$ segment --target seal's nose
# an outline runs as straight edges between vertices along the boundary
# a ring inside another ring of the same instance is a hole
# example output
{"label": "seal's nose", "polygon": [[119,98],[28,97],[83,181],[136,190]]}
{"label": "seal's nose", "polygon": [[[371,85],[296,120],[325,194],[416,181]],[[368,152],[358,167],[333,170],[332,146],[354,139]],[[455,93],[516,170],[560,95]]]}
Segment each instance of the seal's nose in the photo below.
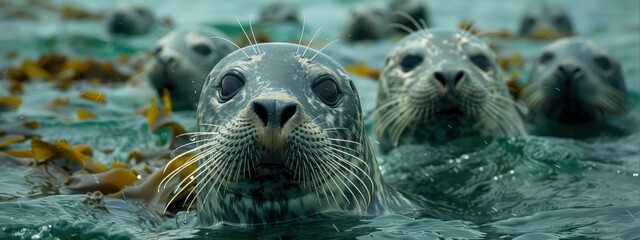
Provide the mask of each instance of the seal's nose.
{"label": "seal's nose", "polygon": [[297,114],[298,110],[297,103],[286,101],[274,99],[258,99],[253,102],[253,106],[252,110],[259,118],[266,128],[279,129],[283,128],[284,125]]}
{"label": "seal's nose", "polygon": [[579,66],[575,64],[569,63],[563,63],[559,65],[558,66],[556,72],[557,75],[564,81],[569,81],[578,77],[579,77],[582,72],[582,68]]}
{"label": "seal's nose", "polygon": [[161,65],[165,68],[169,67],[175,60],[176,59],[172,56],[156,56],[156,59],[160,65]]}
{"label": "seal's nose", "polygon": [[464,78],[466,74],[461,70],[440,70],[442,71],[437,71],[433,73],[433,77],[444,87],[448,88],[450,91],[454,91],[455,88],[460,81]]}

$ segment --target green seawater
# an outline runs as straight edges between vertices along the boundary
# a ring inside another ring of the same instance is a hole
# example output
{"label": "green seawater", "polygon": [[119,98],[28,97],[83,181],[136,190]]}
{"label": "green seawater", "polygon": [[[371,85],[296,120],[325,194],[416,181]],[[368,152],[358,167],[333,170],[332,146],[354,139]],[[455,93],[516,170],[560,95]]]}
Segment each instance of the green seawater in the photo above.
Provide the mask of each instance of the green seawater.
{"label": "green seawater", "polygon": [[[83,203],[87,195],[68,194],[55,171],[44,174],[31,168],[15,166],[0,158],[0,239],[369,239],[640,239],[640,130],[640,14],[640,1],[559,0],[555,2],[569,10],[578,34],[595,40],[608,50],[621,62],[632,104],[632,111],[619,123],[636,130],[623,137],[603,136],[595,139],[579,140],[537,136],[513,138],[489,138],[465,139],[437,146],[405,146],[378,158],[385,181],[401,190],[424,197],[430,207],[414,213],[366,217],[329,213],[285,223],[265,226],[241,226],[221,225],[205,228],[193,226],[198,213],[181,212],[174,218],[162,217],[134,203],[119,199],[105,198],[105,211]],[[146,118],[133,112],[147,106],[153,93],[121,84],[94,86],[84,83],[75,85],[67,91],[56,90],[51,83],[35,82],[24,85],[23,104],[15,111],[1,112],[3,120],[27,119],[41,124],[36,131],[47,142],[65,138],[71,145],[86,144],[95,149],[93,157],[107,164],[125,159],[132,150],[160,150],[169,136],[165,133],[150,133]],[[119,54],[129,55],[152,49],[154,42],[169,30],[159,26],[146,36],[127,38],[113,38],[107,35],[103,21],[61,21],[51,12],[39,11],[40,20],[0,19],[0,57],[11,51],[19,51],[19,58],[0,60],[0,69],[17,65],[25,58],[36,58],[45,53],[58,53],[77,58],[113,59]],[[247,29],[250,15],[256,21],[259,9],[266,1],[148,1],[143,1],[159,15],[172,18],[175,26],[198,24],[219,28],[232,36],[242,36],[234,15]],[[473,20],[480,28],[516,31],[521,13],[535,1],[478,0],[427,0],[434,27],[454,28],[462,20]],[[298,1],[306,20],[305,36],[307,40],[322,26],[315,42],[327,43],[339,37],[350,5],[365,1]],[[376,69],[381,66],[394,41],[385,40],[374,43],[348,44],[339,41],[322,51],[345,64],[363,62]],[[371,127],[377,87],[375,81],[352,75],[361,97],[367,128]],[[499,44],[522,53],[526,61],[531,61],[546,42],[516,39],[498,40]],[[262,26],[276,40],[298,40],[300,26]],[[71,3],[91,10],[107,12],[115,6],[116,1],[55,0],[53,4]],[[108,102],[104,105],[76,98],[84,89],[105,92]],[[57,97],[68,97],[72,100],[68,111],[60,113],[47,110],[45,105]],[[195,111],[176,112],[174,118],[189,130],[195,130]],[[75,121],[75,108],[87,108],[98,116],[97,120]],[[0,96],[8,96],[6,79],[1,79]],[[28,150],[29,141],[12,147]],[[526,77],[527,65],[522,71]]]}

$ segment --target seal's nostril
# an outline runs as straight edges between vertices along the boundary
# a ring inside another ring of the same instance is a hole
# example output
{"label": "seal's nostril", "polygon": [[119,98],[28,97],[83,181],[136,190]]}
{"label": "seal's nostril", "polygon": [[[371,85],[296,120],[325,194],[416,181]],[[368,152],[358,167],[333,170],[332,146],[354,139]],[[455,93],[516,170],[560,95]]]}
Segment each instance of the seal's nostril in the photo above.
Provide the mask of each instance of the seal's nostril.
{"label": "seal's nostril", "polygon": [[434,77],[435,77],[437,81],[441,83],[443,87],[446,86],[446,80],[445,76],[441,73],[440,72],[436,72],[435,74],[434,72]]}
{"label": "seal's nostril", "polygon": [[454,77],[454,86],[456,86],[460,81],[461,80],[464,78],[465,74],[463,71],[458,71],[458,72]]}
{"label": "seal's nostril", "polygon": [[297,110],[297,108],[295,104],[290,104],[292,105],[285,106],[281,114],[282,114],[281,117],[280,127],[283,127],[289,119],[291,119],[295,114]]}
{"label": "seal's nostril", "polygon": [[258,116],[261,120],[265,126],[267,126],[269,119],[268,112],[264,105],[258,102],[254,102],[253,105],[253,109],[254,111]]}

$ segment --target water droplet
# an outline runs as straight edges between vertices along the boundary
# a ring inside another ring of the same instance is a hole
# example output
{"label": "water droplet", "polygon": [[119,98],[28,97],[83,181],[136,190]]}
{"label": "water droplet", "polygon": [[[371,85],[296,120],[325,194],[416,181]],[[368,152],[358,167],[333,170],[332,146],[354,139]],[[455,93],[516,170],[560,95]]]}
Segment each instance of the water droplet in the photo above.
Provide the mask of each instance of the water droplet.
{"label": "water droplet", "polygon": [[640,174],[638,173],[633,173],[633,177],[637,177],[640,176]]}
{"label": "water droplet", "polygon": [[141,179],[143,177],[141,175],[137,175],[136,177],[137,179]]}
{"label": "water droplet", "polygon": [[510,170],[510,174],[514,174],[516,172],[514,170]]}
{"label": "water droplet", "polygon": [[495,176],[494,175],[493,180],[497,181],[499,179],[497,178],[499,177]]}
{"label": "water droplet", "polygon": [[466,160],[470,158],[469,155],[465,154],[464,153],[461,157]]}
{"label": "water droplet", "polygon": [[620,170],[617,170],[616,173],[620,174]]}
{"label": "water droplet", "polygon": [[451,164],[455,161],[453,159],[449,159],[448,163],[449,162]]}
{"label": "water droplet", "polygon": [[461,164],[461,159],[456,159],[455,162],[459,164],[460,162]]}
{"label": "water droplet", "polygon": [[482,171],[484,170],[483,167],[478,167],[480,168],[477,170]]}

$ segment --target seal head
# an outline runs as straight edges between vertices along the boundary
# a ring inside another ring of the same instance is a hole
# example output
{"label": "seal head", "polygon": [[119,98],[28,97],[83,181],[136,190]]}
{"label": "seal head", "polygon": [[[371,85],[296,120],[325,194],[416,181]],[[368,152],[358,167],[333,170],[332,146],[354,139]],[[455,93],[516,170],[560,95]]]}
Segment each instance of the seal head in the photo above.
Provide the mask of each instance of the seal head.
{"label": "seal head", "polygon": [[196,108],[202,87],[207,75],[216,64],[224,57],[234,50],[234,46],[221,38],[228,38],[225,34],[213,29],[191,27],[177,29],[172,31],[156,42],[153,52],[153,55],[148,72],[148,77],[153,88],[157,91],[159,95],[163,94],[164,88],[170,92],[174,110],[187,110]]}
{"label": "seal head", "polygon": [[198,212],[203,224],[212,224],[222,222],[240,224],[254,224],[280,222],[324,212],[335,211],[366,215],[413,209],[413,204],[400,194],[384,184],[374,155],[365,132],[358,95],[353,83],[339,64],[325,54],[299,45],[283,43],[266,43],[249,46],[236,51],[226,57],[211,71],[205,83],[198,108],[195,156],[191,161],[198,164],[196,173]]}
{"label": "seal head", "polygon": [[388,24],[390,17],[388,14],[379,7],[374,5],[361,3],[352,6],[349,11],[349,19],[343,31],[343,39],[350,41],[377,40],[385,37],[389,35]]}
{"label": "seal head", "polygon": [[509,94],[504,76],[497,62],[496,56],[484,42],[467,32],[458,30],[435,29],[418,31],[404,38],[389,54],[381,74],[376,105],[374,131],[381,145],[381,151],[386,152],[400,144],[437,143],[464,136],[516,136],[525,134],[523,123],[515,104]]}
{"label": "seal head", "polygon": [[573,25],[570,17],[564,9],[560,7],[547,4],[541,4],[528,8],[521,20],[519,32],[521,36],[539,39],[557,39],[559,38],[573,35]]}
{"label": "seal head", "polygon": [[122,35],[126,36],[144,34],[149,32],[155,23],[155,18],[153,12],[149,9],[143,6],[137,5],[127,5],[125,6],[118,6],[108,19],[108,33],[115,35]]}
{"label": "seal head", "polygon": [[260,23],[285,22],[295,23],[299,24],[300,20],[298,6],[294,3],[284,0],[273,0],[262,7],[260,15]]}
{"label": "seal head", "polygon": [[558,40],[546,46],[540,53],[532,67],[524,90],[523,97],[529,108],[532,118],[541,117],[561,123],[568,124],[577,124],[591,122],[607,115],[624,113],[628,111],[630,105],[627,97],[625,84],[620,65],[608,52],[593,41],[580,37],[573,37]]}

